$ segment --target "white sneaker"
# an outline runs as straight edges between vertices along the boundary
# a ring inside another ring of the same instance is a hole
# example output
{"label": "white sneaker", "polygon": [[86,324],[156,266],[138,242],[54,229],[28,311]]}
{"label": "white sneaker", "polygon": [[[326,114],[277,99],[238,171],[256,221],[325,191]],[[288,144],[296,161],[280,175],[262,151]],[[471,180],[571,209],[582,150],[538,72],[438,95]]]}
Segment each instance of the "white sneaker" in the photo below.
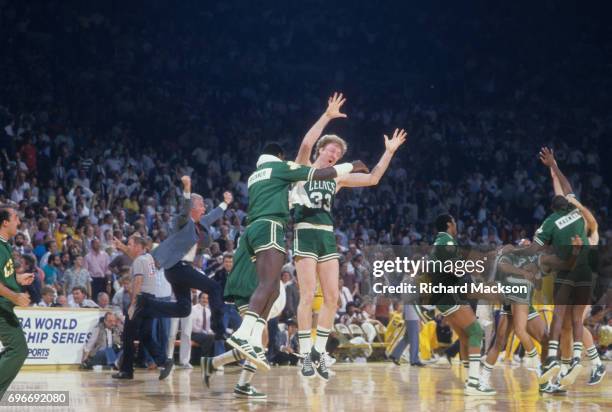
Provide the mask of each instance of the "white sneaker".
{"label": "white sneaker", "polygon": [[526,357],[523,362],[523,365],[526,369],[538,371],[541,365],[540,361],[537,357],[529,358],[531,357]]}
{"label": "white sneaker", "polygon": [[179,364],[177,367],[180,369],[193,369],[193,366],[191,364],[187,363],[185,364]]}
{"label": "white sneaker", "polygon": [[326,364],[328,368],[335,364],[336,363],[336,359],[332,357],[327,353],[324,354],[325,358]]}

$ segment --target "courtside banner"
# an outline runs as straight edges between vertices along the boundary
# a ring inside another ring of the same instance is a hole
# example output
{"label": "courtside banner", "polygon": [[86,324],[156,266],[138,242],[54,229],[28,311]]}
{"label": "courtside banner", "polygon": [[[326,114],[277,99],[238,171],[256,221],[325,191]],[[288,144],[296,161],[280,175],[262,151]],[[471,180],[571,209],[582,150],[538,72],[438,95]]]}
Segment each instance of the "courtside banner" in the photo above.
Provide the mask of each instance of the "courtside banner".
{"label": "courtside banner", "polygon": [[32,365],[80,364],[84,347],[95,326],[104,314],[104,310],[79,308],[75,309],[69,308],[15,308],[15,312],[21,323],[28,346],[28,355],[25,364]]}

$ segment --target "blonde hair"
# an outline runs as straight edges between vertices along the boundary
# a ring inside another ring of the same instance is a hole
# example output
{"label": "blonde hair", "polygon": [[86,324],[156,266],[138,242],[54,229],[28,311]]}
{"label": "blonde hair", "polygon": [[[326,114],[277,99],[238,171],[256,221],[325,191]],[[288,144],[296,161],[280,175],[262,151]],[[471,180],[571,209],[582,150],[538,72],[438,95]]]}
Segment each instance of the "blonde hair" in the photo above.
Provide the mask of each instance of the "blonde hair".
{"label": "blonde hair", "polygon": [[348,146],[345,140],[336,135],[323,135],[317,142],[315,146],[315,152],[314,156],[315,160],[318,157],[320,149],[324,148],[329,144],[336,144],[341,147],[343,157],[346,154]]}

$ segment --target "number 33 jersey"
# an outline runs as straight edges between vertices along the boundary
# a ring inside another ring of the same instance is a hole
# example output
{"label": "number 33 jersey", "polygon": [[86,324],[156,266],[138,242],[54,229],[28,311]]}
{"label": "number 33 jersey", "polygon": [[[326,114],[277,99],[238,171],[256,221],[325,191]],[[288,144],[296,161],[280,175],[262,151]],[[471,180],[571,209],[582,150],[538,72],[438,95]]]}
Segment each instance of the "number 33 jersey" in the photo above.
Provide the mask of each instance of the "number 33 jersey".
{"label": "number 33 jersey", "polygon": [[308,223],[314,225],[333,225],[333,220],[331,212],[336,192],[336,188],[337,184],[333,178],[329,180],[315,181],[302,181],[295,184],[290,192],[289,199],[289,203],[294,209],[294,218],[296,223]]}

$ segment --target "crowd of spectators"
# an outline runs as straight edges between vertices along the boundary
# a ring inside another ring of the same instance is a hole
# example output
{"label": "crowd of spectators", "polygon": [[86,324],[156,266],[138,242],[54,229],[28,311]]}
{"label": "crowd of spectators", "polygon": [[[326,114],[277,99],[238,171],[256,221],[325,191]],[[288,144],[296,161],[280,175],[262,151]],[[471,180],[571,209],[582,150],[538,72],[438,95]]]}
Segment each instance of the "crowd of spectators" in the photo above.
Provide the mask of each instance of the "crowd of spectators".
{"label": "crowd of spectators", "polygon": [[[199,253],[197,266],[223,284],[231,267],[231,256],[244,229],[248,198],[246,179],[255,166],[259,146],[270,139],[283,143],[290,154],[295,152],[303,134],[323,111],[325,98],[336,89],[347,94],[347,120],[338,121],[329,129],[348,139],[348,158],[360,158],[372,166],[383,149],[382,135],[399,126],[409,131],[408,140],[377,187],[341,191],[333,210],[341,264],[340,316],[349,317],[370,276],[371,267],[361,251],[372,244],[429,244],[435,234],[433,219],[444,210],[456,216],[461,245],[505,244],[530,236],[546,216],[552,191],[550,177],[536,157],[540,145],[550,145],[582,202],[592,210],[599,222],[603,246],[611,243],[609,170],[612,124],[608,94],[611,77],[598,68],[609,64],[609,50],[597,40],[611,30],[604,19],[582,16],[551,2],[533,6],[529,18],[516,19],[522,11],[510,4],[485,9],[431,4],[415,12],[407,3],[379,10],[376,4],[354,4],[327,12],[297,13],[291,6],[262,8],[235,0],[205,7],[192,0],[173,5],[157,0],[148,3],[146,12],[135,5],[70,4],[58,1],[0,2],[0,34],[8,41],[0,53],[1,94],[0,111],[0,203],[17,205],[22,222],[15,240],[15,258],[25,270],[35,271],[42,288],[39,306],[124,307],[129,300],[129,259],[115,248],[113,238],[125,241],[133,232],[143,235],[151,247],[165,239],[181,196],[180,175],[192,175],[194,190],[204,195],[209,210],[222,200],[223,190],[232,190],[235,201],[213,228],[213,245]],[[293,266],[289,256],[284,283],[296,289]],[[285,311],[289,320],[297,303],[294,290]],[[602,273],[610,273],[611,260],[604,257]],[[576,20],[574,26],[557,26],[570,16]],[[533,41],[535,27],[542,31]]]}

